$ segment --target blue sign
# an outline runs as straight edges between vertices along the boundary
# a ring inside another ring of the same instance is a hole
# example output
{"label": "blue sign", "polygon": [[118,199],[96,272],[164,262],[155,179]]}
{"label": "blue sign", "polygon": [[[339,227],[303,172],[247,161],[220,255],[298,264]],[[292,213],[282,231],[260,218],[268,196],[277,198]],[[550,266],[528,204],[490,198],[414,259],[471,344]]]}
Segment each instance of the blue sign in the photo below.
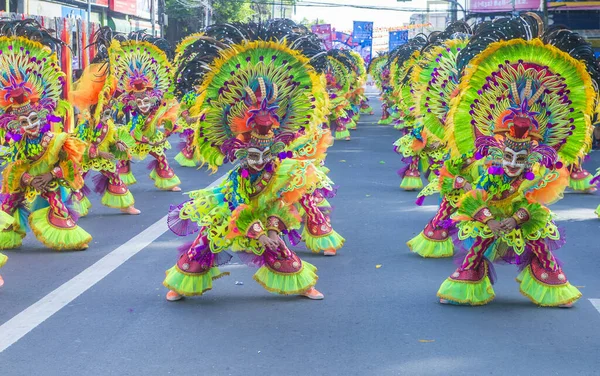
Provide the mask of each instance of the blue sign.
{"label": "blue sign", "polygon": [[358,44],[354,49],[362,56],[368,66],[369,62],[370,63],[372,55],[373,26],[373,22],[354,21],[353,36],[353,41]]}
{"label": "blue sign", "polygon": [[83,9],[66,6],[62,6],[61,9],[62,17],[65,18],[82,19],[86,19],[87,15],[87,11],[83,10]]}
{"label": "blue sign", "polygon": [[398,47],[408,42],[408,30],[404,30],[400,31],[393,31],[389,32],[389,51],[392,51]]}

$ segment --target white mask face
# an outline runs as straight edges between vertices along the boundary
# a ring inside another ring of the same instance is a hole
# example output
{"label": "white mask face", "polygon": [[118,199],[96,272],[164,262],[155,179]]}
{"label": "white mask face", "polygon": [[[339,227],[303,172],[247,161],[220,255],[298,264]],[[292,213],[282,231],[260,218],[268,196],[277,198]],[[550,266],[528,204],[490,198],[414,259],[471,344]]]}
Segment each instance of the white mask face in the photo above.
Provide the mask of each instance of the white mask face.
{"label": "white mask face", "polygon": [[105,107],[101,115],[101,121],[104,123],[106,123],[111,117],[112,112],[110,107]]}
{"label": "white mask face", "polygon": [[32,112],[27,116],[19,116],[19,122],[22,134],[23,134],[31,138],[36,138],[39,134],[41,125],[41,121],[37,112]]}
{"label": "white mask face", "polygon": [[510,177],[516,177],[520,175],[524,172],[527,162],[527,151],[523,150],[523,151],[516,152],[510,148],[506,147],[504,150],[504,155],[502,163],[503,168],[506,175]]}
{"label": "white mask face", "polygon": [[263,170],[267,164],[271,161],[272,157],[271,153],[269,148],[262,150],[255,148],[248,148],[247,161],[249,167],[258,172]]}
{"label": "white mask face", "polygon": [[143,114],[147,114],[151,110],[153,103],[152,99],[148,97],[144,97],[143,99],[141,98],[137,98],[136,100],[136,104],[138,108]]}

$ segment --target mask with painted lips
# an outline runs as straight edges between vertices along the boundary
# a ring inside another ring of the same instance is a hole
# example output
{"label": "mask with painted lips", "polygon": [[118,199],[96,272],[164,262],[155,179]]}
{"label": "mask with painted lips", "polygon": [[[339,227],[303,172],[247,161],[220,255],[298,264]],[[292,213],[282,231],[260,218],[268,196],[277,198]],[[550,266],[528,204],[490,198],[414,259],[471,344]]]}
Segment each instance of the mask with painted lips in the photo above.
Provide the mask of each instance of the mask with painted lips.
{"label": "mask with painted lips", "polygon": [[262,171],[268,163],[272,161],[272,156],[269,148],[262,150],[255,148],[249,148],[247,156],[247,163],[250,168],[255,171],[258,172]]}
{"label": "mask with painted lips", "polygon": [[517,152],[510,148],[506,147],[504,151],[504,155],[502,163],[503,168],[506,175],[510,177],[516,177],[521,175],[524,171],[526,167],[527,163],[527,157],[528,151],[524,150]]}
{"label": "mask with painted lips", "polygon": [[29,115],[25,116],[24,115],[19,117],[19,121],[21,133],[27,137],[34,138],[38,136],[40,132],[41,122],[39,115],[35,112],[31,112]]}
{"label": "mask with painted lips", "polygon": [[136,104],[139,110],[144,114],[148,114],[152,108],[153,106],[153,100],[147,96],[142,99],[143,98],[137,98],[136,100]]}

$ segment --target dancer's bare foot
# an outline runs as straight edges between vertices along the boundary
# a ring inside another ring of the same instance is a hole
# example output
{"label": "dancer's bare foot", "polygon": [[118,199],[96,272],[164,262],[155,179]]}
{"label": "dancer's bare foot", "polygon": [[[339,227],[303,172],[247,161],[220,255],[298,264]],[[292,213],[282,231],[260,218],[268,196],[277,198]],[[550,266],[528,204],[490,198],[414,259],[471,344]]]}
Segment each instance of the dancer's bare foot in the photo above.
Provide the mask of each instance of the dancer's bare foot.
{"label": "dancer's bare foot", "polygon": [[139,215],[141,212],[132,205],[126,208],[122,208],[120,209],[122,213],[132,215]]}
{"label": "dancer's bare foot", "polygon": [[171,188],[171,191],[176,192],[180,192],[181,190],[182,189],[178,186]]}
{"label": "dancer's bare foot", "polygon": [[4,281],[1,275],[0,276],[0,286],[1,288],[4,284]]}

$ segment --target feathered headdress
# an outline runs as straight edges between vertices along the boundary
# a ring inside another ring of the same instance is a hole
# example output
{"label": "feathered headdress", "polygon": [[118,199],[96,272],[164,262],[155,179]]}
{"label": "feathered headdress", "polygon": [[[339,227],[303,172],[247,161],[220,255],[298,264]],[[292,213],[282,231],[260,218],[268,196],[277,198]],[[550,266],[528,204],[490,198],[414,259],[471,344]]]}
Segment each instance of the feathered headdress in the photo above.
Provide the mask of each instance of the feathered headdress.
{"label": "feathered headdress", "polygon": [[590,142],[592,129],[590,119],[593,109],[594,94],[590,75],[586,71],[585,65],[554,46],[545,44],[539,38],[529,41],[516,39],[509,41],[492,43],[470,63],[459,87],[460,91],[448,116],[448,124],[453,128],[447,135],[453,156],[469,153],[475,145],[480,155],[490,155],[494,158],[501,158],[501,149],[507,146],[516,151],[528,150],[528,163],[540,163],[548,167],[555,165],[559,159],[566,163],[574,163],[583,157]]}
{"label": "feathered headdress", "polygon": [[210,71],[205,77],[196,105],[192,110],[192,115],[200,116],[196,134],[197,151],[201,159],[215,170],[227,159],[231,161],[244,156],[242,150],[253,144],[261,145],[268,143],[274,145],[281,141],[284,147],[299,129],[304,128],[308,130],[320,126],[325,120],[325,111],[327,104],[322,80],[310,66],[307,58],[287,46],[285,42],[276,42],[254,41],[232,46],[220,53],[218,58],[212,63]]}
{"label": "feathered headdress", "polygon": [[444,140],[446,131],[445,120],[449,110],[451,101],[460,80],[460,73],[456,66],[456,56],[468,44],[468,39],[459,38],[447,40],[436,46],[429,48],[421,60],[420,69],[413,72],[413,83],[415,95],[415,117],[421,117],[425,129],[439,140]]}
{"label": "feathered headdress", "polygon": [[111,67],[117,80],[117,90],[124,93],[121,99],[124,103],[130,103],[140,96],[147,96],[156,99],[158,103],[171,88],[171,78],[172,68],[165,53],[156,46],[146,41],[129,40],[121,43],[113,39],[109,52]]}
{"label": "feathered headdress", "polygon": [[[19,139],[18,131],[19,127],[18,120],[19,115],[27,115],[32,111],[37,111],[40,118],[53,122],[60,121],[53,114],[60,102],[65,75],[61,70],[57,56],[51,50],[40,43],[21,37],[9,37],[1,36],[0,41],[0,108],[2,112],[0,116],[0,127],[8,138]],[[49,126],[42,130],[48,130]]]}

